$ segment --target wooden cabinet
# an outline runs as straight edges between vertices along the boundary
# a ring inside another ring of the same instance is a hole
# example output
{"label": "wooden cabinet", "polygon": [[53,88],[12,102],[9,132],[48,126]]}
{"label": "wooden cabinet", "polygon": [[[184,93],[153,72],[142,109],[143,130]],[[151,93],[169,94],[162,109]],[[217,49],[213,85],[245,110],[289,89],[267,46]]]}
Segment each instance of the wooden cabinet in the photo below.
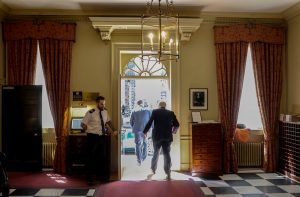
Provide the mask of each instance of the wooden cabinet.
{"label": "wooden cabinet", "polygon": [[192,151],[191,172],[193,174],[209,174],[213,173],[218,175],[222,174],[222,136],[221,127],[220,123],[203,123],[199,124],[190,124],[190,128],[192,132],[192,148],[191,153]]}
{"label": "wooden cabinet", "polygon": [[68,158],[68,171],[71,172],[75,171],[80,169],[81,171],[84,169],[86,158],[86,134],[70,134],[68,140],[68,153],[67,151]]}
{"label": "wooden cabinet", "polygon": [[279,162],[278,169],[281,173],[286,175],[299,181],[300,179],[300,123],[298,122],[280,122],[279,131]]}

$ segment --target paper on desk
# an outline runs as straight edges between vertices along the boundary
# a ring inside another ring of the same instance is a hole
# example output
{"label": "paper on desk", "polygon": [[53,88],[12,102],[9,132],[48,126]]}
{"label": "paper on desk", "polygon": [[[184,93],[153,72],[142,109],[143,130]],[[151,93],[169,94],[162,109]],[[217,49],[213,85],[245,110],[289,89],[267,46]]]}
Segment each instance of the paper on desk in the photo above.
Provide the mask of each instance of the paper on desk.
{"label": "paper on desk", "polygon": [[200,123],[202,120],[200,112],[192,112],[192,122],[195,122]]}

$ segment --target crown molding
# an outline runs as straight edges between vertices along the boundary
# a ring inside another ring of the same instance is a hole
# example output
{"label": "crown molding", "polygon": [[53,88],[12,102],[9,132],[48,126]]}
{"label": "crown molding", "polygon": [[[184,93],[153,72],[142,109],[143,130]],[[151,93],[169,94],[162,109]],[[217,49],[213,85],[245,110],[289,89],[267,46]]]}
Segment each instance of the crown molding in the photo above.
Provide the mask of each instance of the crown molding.
{"label": "crown molding", "polygon": [[[139,17],[89,17],[90,21],[91,21],[94,28],[99,30],[102,40],[111,40],[111,34],[112,34],[114,30],[140,30],[141,28],[141,18]],[[202,23],[203,19],[199,18],[179,18],[179,25],[180,23],[179,31],[181,35],[181,41],[189,41],[191,37],[193,32],[194,32],[199,28],[201,23]]]}
{"label": "crown molding", "polygon": [[300,15],[300,2],[294,5],[282,12],[283,17],[288,21],[289,21]]}

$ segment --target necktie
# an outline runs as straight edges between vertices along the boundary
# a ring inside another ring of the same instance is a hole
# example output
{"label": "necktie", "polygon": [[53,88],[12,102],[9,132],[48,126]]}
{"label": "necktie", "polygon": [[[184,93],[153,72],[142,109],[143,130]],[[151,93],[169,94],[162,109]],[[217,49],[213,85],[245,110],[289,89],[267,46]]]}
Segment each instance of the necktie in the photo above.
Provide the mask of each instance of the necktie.
{"label": "necktie", "polygon": [[101,124],[102,130],[102,134],[106,134],[105,129],[104,123],[102,115],[101,111],[102,113],[102,111],[101,109],[99,113],[100,115]]}

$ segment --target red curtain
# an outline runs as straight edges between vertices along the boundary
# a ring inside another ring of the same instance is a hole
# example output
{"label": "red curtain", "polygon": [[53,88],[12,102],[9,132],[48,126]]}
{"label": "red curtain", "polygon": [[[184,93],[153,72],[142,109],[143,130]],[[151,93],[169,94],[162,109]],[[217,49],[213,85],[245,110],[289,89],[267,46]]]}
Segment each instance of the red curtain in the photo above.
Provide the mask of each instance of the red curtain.
{"label": "red curtain", "polygon": [[8,40],[6,43],[7,53],[8,75],[8,84],[11,85],[32,85],[34,84],[35,74],[36,58],[37,50],[37,40],[36,40],[28,38],[27,39],[13,40]]}
{"label": "red curtain", "polygon": [[[276,136],[277,122],[280,105],[282,75],[281,71],[282,63],[282,49],[285,39],[285,27],[266,25],[233,25],[231,26],[219,26],[215,27],[215,39],[217,59],[216,64],[217,69],[218,91],[221,124],[222,124],[224,135],[224,171],[227,173],[237,171],[237,165],[234,153],[234,149],[232,141],[236,126],[236,121],[238,113],[241,90],[243,82],[245,61],[248,43],[252,43],[253,62],[259,105],[264,127],[265,149],[264,167],[267,172],[274,171],[276,167],[274,141]],[[232,47],[228,46],[240,44],[240,52]]]}
{"label": "red curtain", "polygon": [[238,116],[241,93],[242,91],[247,51],[248,43],[244,42],[235,42],[231,43],[216,43],[216,54],[217,80],[219,100],[219,104],[221,123],[224,134],[224,170],[226,174],[232,172],[236,173],[238,169],[237,164],[234,148],[233,140],[235,132],[237,121]]}
{"label": "red curtain", "polygon": [[264,130],[264,170],[267,172],[274,172],[276,169],[276,138],[278,130],[278,118],[280,111],[280,104],[282,88],[282,72],[283,50],[283,44],[276,44],[260,42],[255,42],[251,44],[254,73],[255,77],[257,94],[258,96],[258,102],[262,119]]}
{"label": "red curtain", "polygon": [[62,173],[66,172],[66,138],[68,134],[68,130],[70,91],[70,73],[71,61],[72,47],[73,41],[67,41],[51,39],[45,39],[39,41],[40,51],[43,68],[45,75],[46,86],[50,103],[50,107],[54,121],[57,141],[57,145],[55,157],[54,162],[54,169],[58,172]]}
{"label": "red curtain", "polygon": [[57,140],[57,146],[54,164],[54,170],[57,172],[66,172],[66,137],[68,133],[69,108],[70,90],[70,70],[72,49],[72,45],[75,40],[76,24],[72,23],[67,24],[51,21],[23,21],[21,22],[13,22],[3,23],[3,38],[7,45],[7,51],[9,82],[14,84],[21,83],[23,84],[28,83],[33,84],[35,69],[35,64],[37,48],[37,41],[39,41],[41,56],[45,77],[47,93],[49,98],[50,106],[54,121]]}

